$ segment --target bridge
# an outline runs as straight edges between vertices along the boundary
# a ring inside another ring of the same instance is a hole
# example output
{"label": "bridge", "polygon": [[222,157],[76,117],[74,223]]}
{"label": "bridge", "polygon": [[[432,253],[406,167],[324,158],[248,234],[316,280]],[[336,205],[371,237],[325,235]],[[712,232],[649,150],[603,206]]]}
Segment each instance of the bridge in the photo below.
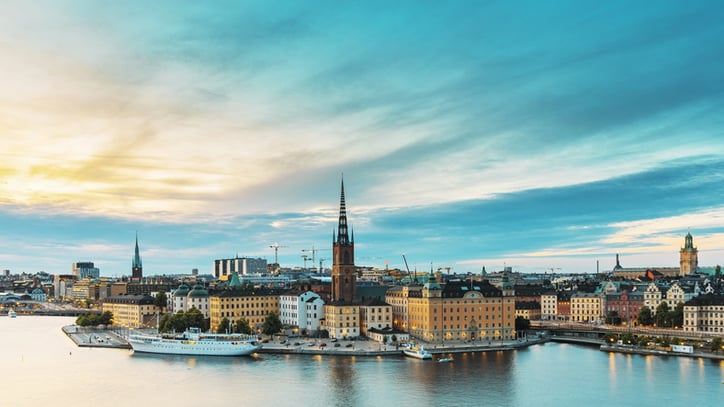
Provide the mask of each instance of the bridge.
{"label": "bridge", "polygon": [[531,330],[543,330],[551,332],[551,339],[555,341],[596,344],[605,344],[604,338],[608,334],[627,334],[673,338],[673,337],[692,340],[709,340],[720,335],[715,333],[697,332],[690,332],[679,329],[669,329],[642,327],[618,326],[599,324],[593,324],[569,322],[547,321],[531,321]]}

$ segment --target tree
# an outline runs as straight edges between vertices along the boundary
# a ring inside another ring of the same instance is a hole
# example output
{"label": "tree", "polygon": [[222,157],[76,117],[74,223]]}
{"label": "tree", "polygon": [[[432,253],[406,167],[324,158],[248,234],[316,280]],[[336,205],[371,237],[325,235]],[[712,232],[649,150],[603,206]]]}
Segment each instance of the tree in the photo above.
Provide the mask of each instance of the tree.
{"label": "tree", "polygon": [[673,311],[670,311],[669,316],[671,326],[678,327],[683,327],[683,314],[684,303],[680,302],[676,306]]}
{"label": "tree", "polygon": [[157,293],[154,299],[154,305],[158,308],[162,310],[167,307],[167,302],[168,298],[166,292],[162,290]]}
{"label": "tree", "polygon": [[637,317],[637,321],[639,325],[645,326],[649,326],[653,324],[654,320],[653,315],[650,308],[646,306],[642,306],[640,310]]}
{"label": "tree", "polygon": [[519,332],[524,331],[530,329],[530,321],[522,316],[517,316],[515,322],[515,330]]}
{"label": "tree", "polygon": [[267,335],[272,335],[279,332],[282,328],[282,324],[277,314],[273,312],[270,312],[265,319],[263,325],[262,332]]}
{"label": "tree", "polygon": [[617,311],[609,311],[606,316],[605,321],[606,324],[611,325],[620,325],[622,321]]}
{"label": "tree", "polygon": [[655,319],[657,326],[662,327],[670,327],[669,308],[667,301],[662,301],[656,309]]}
{"label": "tree", "polygon": [[716,337],[712,339],[710,343],[710,350],[714,352],[718,354],[722,347],[722,340],[720,337]]}
{"label": "tree", "polygon": [[253,334],[253,331],[248,320],[244,318],[240,318],[242,319],[237,320],[235,324],[235,327],[234,332],[239,333],[246,334],[248,335]]}
{"label": "tree", "polygon": [[221,321],[217,329],[217,333],[225,333],[229,330],[230,324],[230,322],[228,318],[224,317]]}
{"label": "tree", "polygon": [[80,326],[90,326],[107,325],[111,325],[113,321],[113,315],[110,311],[106,311],[101,314],[94,314],[88,313],[80,315],[76,320],[76,324]]}

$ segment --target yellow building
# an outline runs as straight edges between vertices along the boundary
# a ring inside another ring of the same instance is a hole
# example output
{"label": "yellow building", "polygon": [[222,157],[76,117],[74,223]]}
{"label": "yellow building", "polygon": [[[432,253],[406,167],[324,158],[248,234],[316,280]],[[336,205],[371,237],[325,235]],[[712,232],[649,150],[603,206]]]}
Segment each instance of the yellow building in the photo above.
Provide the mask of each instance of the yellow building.
{"label": "yellow building", "polygon": [[478,282],[449,282],[442,288],[433,276],[419,292],[410,290],[408,315],[409,315],[410,336],[429,342],[437,343],[447,341],[476,341],[511,340],[515,338],[515,300],[513,287],[506,281],[500,289],[492,285],[488,281]]}
{"label": "yellow building", "polygon": [[280,311],[280,298],[281,292],[278,290],[271,290],[258,289],[254,290],[230,290],[211,295],[209,299],[210,329],[216,331],[222,320],[227,317],[231,324],[243,318],[247,320],[251,328],[256,331],[261,330],[264,322],[268,315],[273,312],[278,315]]}
{"label": "yellow building", "polygon": [[113,324],[125,327],[134,328],[156,327],[158,314],[158,310],[154,303],[154,298],[147,295],[119,295],[105,298],[102,302],[102,312],[111,312],[113,315]]}
{"label": "yellow building", "polygon": [[683,330],[689,332],[703,332],[724,334],[724,295],[710,294],[704,294],[696,297],[686,302],[683,309],[684,317]]}
{"label": "yellow building", "polygon": [[602,308],[602,300],[601,295],[592,293],[576,293],[571,296],[571,316],[570,320],[574,322],[597,322],[601,320],[603,315]]}
{"label": "yellow building", "polygon": [[388,289],[385,295],[385,302],[389,304],[392,309],[393,329],[404,332],[408,332],[408,325],[409,318],[408,314],[409,300],[410,297],[420,297],[421,295],[422,285],[409,285],[405,286],[396,286]]}
{"label": "yellow building", "polygon": [[361,332],[359,316],[360,314],[360,306],[351,304],[341,303],[325,304],[324,309],[324,327],[328,332],[330,338],[345,339],[359,336]]}
{"label": "yellow building", "polygon": [[392,306],[379,299],[372,299],[362,303],[360,306],[360,333],[365,336],[371,330],[392,330]]}

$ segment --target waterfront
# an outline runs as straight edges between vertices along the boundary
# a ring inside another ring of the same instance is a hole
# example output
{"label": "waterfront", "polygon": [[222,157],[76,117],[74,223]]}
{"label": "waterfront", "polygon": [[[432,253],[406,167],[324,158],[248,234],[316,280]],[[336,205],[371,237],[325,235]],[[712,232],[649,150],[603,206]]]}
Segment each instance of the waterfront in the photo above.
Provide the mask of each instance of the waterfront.
{"label": "waterfront", "polygon": [[724,362],[699,359],[615,354],[602,352],[593,347],[551,343],[508,352],[454,354],[454,363],[443,364],[400,357],[361,357],[264,354],[257,358],[236,358],[133,355],[125,349],[78,348],[61,330],[62,325],[73,324],[74,318],[24,316],[14,319],[0,317],[0,358],[4,369],[1,405],[28,406],[45,404],[83,406],[148,404],[223,406],[249,403],[270,406],[288,406],[310,403],[323,406],[383,406],[387,405],[444,406],[473,405],[507,406],[544,405],[637,405],[641,406],[668,405],[717,404],[724,399]]}

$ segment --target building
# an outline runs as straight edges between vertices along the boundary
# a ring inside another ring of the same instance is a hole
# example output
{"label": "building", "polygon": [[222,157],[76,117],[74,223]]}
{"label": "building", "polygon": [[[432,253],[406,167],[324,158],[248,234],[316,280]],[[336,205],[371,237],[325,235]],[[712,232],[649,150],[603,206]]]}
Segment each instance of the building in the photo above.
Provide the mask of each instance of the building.
{"label": "building", "polygon": [[209,298],[210,322],[210,326],[212,330],[216,331],[224,318],[228,319],[230,323],[234,323],[238,320],[242,319],[246,319],[253,330],[260,332],[263,326],[264,321],[271,312],[278,314],[280,309],[280,299],[281,291],[274,289],[250,289],[228,289],[215,294],[211,294]]}
{"label": "building", "polygon": [[422,285],[406,285],[404,286],[396,286],[387,290],[385,297],[385,302],[391,305],[392,309],[393,327],[394,330],[398,331],[409,332],[409,316],[408,312],[409,306],[409,297],[421,297],[420,293],[423,287]]}
{"label": "building", "polygon": [[333,257],[331,285],[331,301],[325,304],[324,311],[324,327],[328,332],[330,337],[341,339],[359,336],[361,332],[360,321],[360,306],[355,304],[356,294],[356,273],[354,261],[354,242],[353,231],[351,239],[348,230],[343,180],[341,182],[340,208],[336,238],[333,237]]}
{"label": "building", "polygon": [[579,292],[572,295],[570,300],[571,312],[570,320],[574,322],[602,322],[602,299],[600,294]]}
{"label": "building", "polygon": [[541,313],[542,305],[537,301],[515,301],[515,312],[516,318],[521,317],[530,321],[537,320],[541,320]]}
{"label": "building", "polygon": [[541,320],[554,320],[558,319],[557,300],[558,296],[556,292],[552,291],[541,294]]}
{"label": "building", "polygon": [[230,278],[230,277],[234,271],[241,275],[260,275],[267,272],[267,260],[262,258],[256,258],[238,257],[228,259],[220,259],[214,260],[213,269],[213,274],[215,278],[224,281]]}
{"label": "building", "polygon": [[409,331],[411,337],[421,339],[428,342],[439,343],[446,341],[478,341],[511,340],[515,338],[515,294],[512,286],[505,278],[500,287],[495,287],[486,280],[482,282],[448,282],[443,288],[438,284],[436,279],[432,274],[421,291],[409,291],[408,303]]}
{"label": "building", "polygon": [[121,295],[119,296],[113,296],[105,298],[102,302],[102,312],[111,312],[113,315],[113,324],[130,328],[144,328],[155,327],[158,322],[158,309],[154,304],[154,298],[148,295]]}
{"label": "building", "polygon": [[311,291],[306,291],[302,292],[296,291],[290,291],[280,296],[280,307],[279,314],[282,324],[292,330],[292,334],[297,334],[303,331],[308,334],[318,331],[324,314],[324,304],[319,295]]}
{"label": "building", "polygon": [[201,283],[197,282],[187,294],[186,307],[186,311],[195,308],[201,312],[204,316],[204,318],[209,318],[210,314],[209,298],[209,293]]}
{"label": "building", "polygon": [[135,247],[134,256],[132,262],[132,280],[139,281],[143,278],[143,268],[139,250],[137,233],[136,235]]}
{"label": "building", "polygon": [[360,326],[361,334],[368,337],[367,333],[373,331],[392,331],[392,306],[379,299],[370,299],[360,304]]}
{"label": "building", "polygon": [[89,277],[92,278],[100,278],[100,273],[99,269],[95,267],[93,262],[77,262],[72,264],[72,273],[76,278],[78,280],[82,280]]}
{"label": "building", "polygon": [[684,331],[693,332],[724,333],[724,295],[718,294],[704,294],[696,297],[688,301],[684,304]]}
{"label": "building", "polygon": [[621,319],[622,323],[626,323],[628,325],[636,323],[640,310],[644,305],[644,292],[636,290],[630,290],[625,288],[620,292],[614,292],[606,295],[605,308],[605,316],[614,311]]}
{"label": "building", "polygon": [[698,252],[697,248],[693,246],[693,238],[691,234],[687,233],[685,237],[685,242],[684,247],[681,248],[680,253],[680,276],[686,276],[692,274],[698,273]]}

